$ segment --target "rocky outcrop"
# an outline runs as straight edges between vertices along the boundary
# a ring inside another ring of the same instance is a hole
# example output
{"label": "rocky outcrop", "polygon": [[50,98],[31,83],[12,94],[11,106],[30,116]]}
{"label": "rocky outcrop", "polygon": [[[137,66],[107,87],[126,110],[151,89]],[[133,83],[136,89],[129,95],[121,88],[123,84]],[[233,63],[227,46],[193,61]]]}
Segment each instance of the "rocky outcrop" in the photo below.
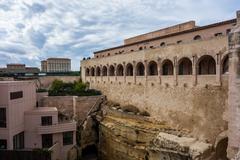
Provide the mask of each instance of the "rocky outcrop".
{"label": "rocky outcrop", "polygon": [[99,125],[99,157],[104,160],[117,160],[121,159],[126,160],[157,160],[162,159],[171,160],[188,159],[195,160],[206,159],[212,156],[212,145],[207,143],[201,142],[194,138],[190,137],[188,131],[183,129],[179,130],[169,125],[165,122],[159,122],[158,120],[143,116],[137,115],[130,113],[124,113],[121,109],[117,109],[113,107],[104,106],[103,110],[104,114],[102,118],[103,118]]}

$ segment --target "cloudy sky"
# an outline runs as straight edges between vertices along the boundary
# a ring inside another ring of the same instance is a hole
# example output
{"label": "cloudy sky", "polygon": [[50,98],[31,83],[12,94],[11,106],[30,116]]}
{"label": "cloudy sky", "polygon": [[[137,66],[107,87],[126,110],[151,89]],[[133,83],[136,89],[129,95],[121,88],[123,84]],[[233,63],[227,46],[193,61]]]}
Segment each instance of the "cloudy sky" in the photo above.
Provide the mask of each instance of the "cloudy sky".
{"label": "cloudy sky", "polygon": [[235,18],[235,12],[240,9],[240,0],[147,0],[0,0],[0,67],[4,67],[6,63],[24,63],[30,66],[36,66],[40,67],[40,60],[50,57],[67,57],[72,59],[72,70],[79,70],[80,60],[84,57],[92,56],[92,52],[122,44],[124,39],[132,36],[182,22],[192,20],[196,20],[198,25],[203,25],[233,18]]}

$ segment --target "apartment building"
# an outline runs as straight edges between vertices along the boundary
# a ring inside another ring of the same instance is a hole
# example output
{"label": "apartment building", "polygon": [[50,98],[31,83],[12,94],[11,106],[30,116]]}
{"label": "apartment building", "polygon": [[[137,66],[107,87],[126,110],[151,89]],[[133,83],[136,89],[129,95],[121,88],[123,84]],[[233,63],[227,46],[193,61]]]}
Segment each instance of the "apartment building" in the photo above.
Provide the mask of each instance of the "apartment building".
{"label": "apartment building", "polygon": [[63,160],[67,159],[67,153],[76,143],[76,122],[74,121],[61,122],[58,118],[58,110],[54,107],[36,107],[36,88],[34,83],[29,81],[2,81],[0,84],[0,149],[9,149],[7,150],[24,149],[47,148],[53,150],[52,154],[52,160]]}

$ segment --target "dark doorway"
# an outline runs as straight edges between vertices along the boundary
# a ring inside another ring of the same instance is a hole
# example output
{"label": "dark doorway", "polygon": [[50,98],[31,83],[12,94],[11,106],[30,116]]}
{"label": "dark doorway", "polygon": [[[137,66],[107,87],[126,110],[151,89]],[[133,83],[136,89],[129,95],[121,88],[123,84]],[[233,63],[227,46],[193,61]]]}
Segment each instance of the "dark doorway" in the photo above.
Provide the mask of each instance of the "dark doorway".
{"label": "dark doorway", "polygon": [[220,141],[219,142],[216,147],[216,159],[219,160],[228,160],[227,155],[228,138],[226,138],[228,137],[224,138]]}
{"label": "dark doorway", "polygon": [[97,155],[98,151],[96,145],[90,145],[86,147],[82,150],[82,159],[85,160],[97,160]]}

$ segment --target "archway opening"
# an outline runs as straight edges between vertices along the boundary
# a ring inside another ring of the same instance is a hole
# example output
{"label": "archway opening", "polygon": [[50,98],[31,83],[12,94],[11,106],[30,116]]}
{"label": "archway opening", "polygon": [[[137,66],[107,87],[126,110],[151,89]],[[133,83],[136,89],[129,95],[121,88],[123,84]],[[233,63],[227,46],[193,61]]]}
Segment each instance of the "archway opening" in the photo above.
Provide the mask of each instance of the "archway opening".
{"label": "archway opening", "polygon": [[126,76],[133,76],[133,65],[129,63],[128,63],[126,67]]}
{"label": "archway opening", "polygon": [[100,76],[101,75],[101,71],[100,67],[97,67],[96,70],[96,76]]}
{"label": "archway opening", "polygon": [[145,72],[145,68],[142,62],[139,62],[136,66],[136,75],[139,76],[144,76]]}
{"label": "archway opening", "polygon": [[216,63],[213,57],[208,55],[204,55],[206,56],[202,56],[200,59],[198,66],[199,70],[198,68],[198,74],[201,75],[207,75],[216,74]]}
{"label": "archway opening", "polygon": [[180,58],[179,65],[179,70],[178,71],[179,75],[191,75],[192,73],[192,63],[190,59],[188,58],[182,58],[181,60]]}
{"label": "archway opening", "polygon": [[114,75],[115,70],[113,65],[112,64],[109,68],[109,76],[114,76],[115,74]]}
{"label": "archway opening", "polygon": [[168,59],[164,61],[162,67],[162,75],[173,75],[173,63],[169,60]]}
{"label": "archway opening", "polygon": [[123,70],[123,65],[119,64],[117,67],[117,76],[123,76],[123,72],[124,68]]}
{"label": "archway opening", "polygon": [[93,66],[91,69],[91,76],[95,76],[95,70]]}
{"label": "archway opening", "polygon": [[154,61],[150,61],[148,65],[148,71],[149,73],[147,74],[152,75],[158,75],[157,63]]}
{"label": "archway opening", "polygon": [[107,76],[107,67],[105,66],[103,66],[102,70],[102,74],[103,76]]}
{"label": "archway opening", "polygon": [[85,73],[86,76],[89,76],[90,75],[90,71],[89,68],[86,68]]}

